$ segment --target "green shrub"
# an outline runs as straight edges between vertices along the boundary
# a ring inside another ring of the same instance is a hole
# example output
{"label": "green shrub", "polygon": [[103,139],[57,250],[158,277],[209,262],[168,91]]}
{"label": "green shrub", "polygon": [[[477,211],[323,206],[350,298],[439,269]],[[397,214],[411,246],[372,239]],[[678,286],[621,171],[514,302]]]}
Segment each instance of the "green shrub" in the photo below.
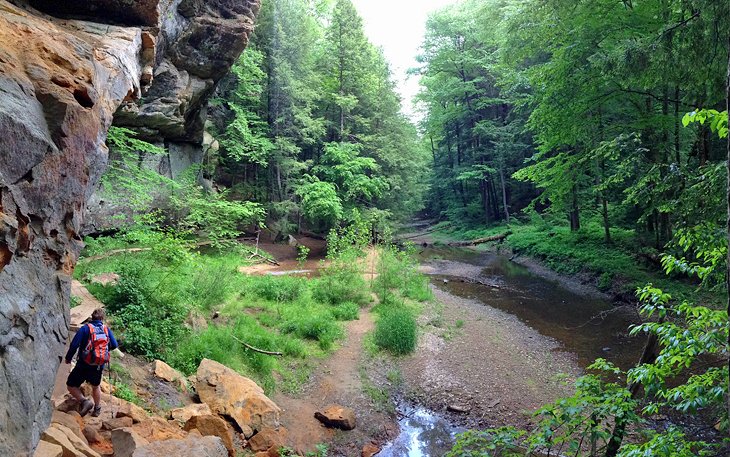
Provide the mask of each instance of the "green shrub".
{"label": "green shrub", "polygon": [[358,305],[352,302],[349,302],[338,305],[332,309],[332,313],[334,317],[338,320],[342,321],[346,321],[357,320],[359,317],[359,313],[360,309]]}
{"label": "green shrub", "polygon": [[330,316],[326,314],[320,315],[312,315],[302,316],[285,322],[281,327],[282,332],[293,334],[301,338],[318,341],[320,347],[324,350],[330,349],[336,340],[342,337],[343,332],[337,323],[332,320]]}
{"label": "green shrub", "polygon": [[597,286],[600,290],[605,291],[611,288],[612,283],[613,279],[613,274],[608,272],[603,272],[598,279],[598,283]]}
{"label": "green shrub", "polygon": [[404,307],[397,307],[383,312],[376,325],[374,334],[374,338],[376,345],[383,349],[388,350],[397,355],[407,354],[415,350],[417,342],[417,323],[411,311]]}
{"label": "green shrub", "polygon": [[279,276],[265,275],[267,276],[253,277],[248,278],[247,290],[251,291],[260,297],[270,301],[283,302],[291,302],[300,298],[307,288],[306,279],[297,277],[287,276]]}
{"label": "green shrub", "polygon": [[355,257],[347,259],[337,259],[329,266],[322,271],[322,275],[314,282],[312,290],[314,299],[322,303],[336,305],[349,302],[361,305],[368,303],[369,297],[367,284],[362,274],[362,269]]}
{"label": "green shrub", "polygon": [[179,342],[174,349],[168,351],[164,359],[172,366],[186,374],[194,373],[201,361],[205,358],[211,359],[249,376],[256,377],[268,391],[272,388],[274,383],[272,372],[277,366],[277,361],[275,357],[247,349],[240,341],[262,350],[282,352],[290,356],[303,357],[307,354],[301,343],[286,343],[289,339],[276,334],[262,327],[250,316],[240,316],[232,325],[218,326],[211,326],[201,332],[190,335]]}
{"label": "green shrub", "polygon": [[407,247],[403,251],[394,246],[390,245],[381,250],[377,267],[378,274],[374,288],[382,300],[387,300],[392,291],[399,291],[404,297],[419,301],[429,300],[432,296],[428,277],[418,271],[418,263],[415,259],[413,247]]}
{"label": "green shrub", "polygon": [[190,293],[191,304],[200,308],[207,310],[211,310],[214,306],[222,304],[232,296],[236,291],[236,287],[242,279],[240,273],[236,270],[241,259],[236,259],[236,264],[232,264],[230,259],[224,258],[222,259],[215,259],[200,266],[193,276],[191,284]]}
{"label": "green shrub", "polygon": [[113,395],[118,398],[137,405],[141,405],[142,401],[141,400],[134,390],[131,389],[128,385],[121,382],[117,382],[113,383],[113,387],[114,385]]}
{"label": "green shrub", "polygon": [[187,331],[183,325],[188,312],[188,307],[180,302],[178,297],[160,287],[149,283],[147,272],[136,264],[131,264],[120,272],[120,279],[117,286],[102,288],[104,299],[125,350],[133,354],[151,358],[160,358],[168,347],[184,335]]}

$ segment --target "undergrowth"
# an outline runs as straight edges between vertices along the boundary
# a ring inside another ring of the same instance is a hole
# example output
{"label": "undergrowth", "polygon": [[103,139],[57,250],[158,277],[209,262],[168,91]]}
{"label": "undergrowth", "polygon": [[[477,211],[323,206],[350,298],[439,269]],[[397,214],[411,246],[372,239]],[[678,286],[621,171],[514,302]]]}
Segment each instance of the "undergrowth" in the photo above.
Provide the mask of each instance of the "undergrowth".
{"label": "undergrowth", "polygon": [[[143,250],[118,253],[100,259],[80,261],[75,276],[86,283],[89,291],[106,304],[112,325],[124,351],[150,359],[161,359],[187,375],[194,373],[203,357],[215,360],[255,380],[270,392],[280,383],[293,392],[307,380],[311,367],[306,358],[322,356],[332,350],[344,334],[340,321],[357,319],[361,305],[368,303],[369,295],[356,254],[341,254],[332,260],[333,268],[323,270],[321,277],[313,280],[287,276],[246,276],[237,269],[250,262],[244,248],[192,250],[189,243],[180,243],[174,235],[163,233],[137,233],[133,238],[127,234],[117,238],[89,240],[93,255],[105,254],[105,249],[126,249],[133,245]],[[215,317],[205,329],[193,332],[186,323],[193,314]],[[112,272],[119,274],[119,282],[105,286],[91,281],[96,274]],[[282,358],[250,350],[246,345],[266,351],[283,353]],[[294,367],[299,375],[291,375]]]}

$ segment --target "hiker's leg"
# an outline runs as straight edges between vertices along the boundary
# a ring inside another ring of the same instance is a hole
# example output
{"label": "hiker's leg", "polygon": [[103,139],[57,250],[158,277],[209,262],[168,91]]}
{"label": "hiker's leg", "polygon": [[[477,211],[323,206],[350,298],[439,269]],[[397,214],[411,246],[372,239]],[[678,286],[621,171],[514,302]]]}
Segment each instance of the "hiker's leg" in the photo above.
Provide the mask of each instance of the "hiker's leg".
{"label": "hiker's leg", "polygon": [[85,398],[80,388],[79,387],[67,386],[67,388],[69,392],[79,403],[84,402],[82,401],[86,399]]}
{"label": "hiker's leg", "polygon": [[69,375],[66,383],[68,391],[79,403],[83,402],[85,398],[80,388],[80,387],[84,380],[84,376],[82,372],[81,367],[77,364],[74,368]]}
{"label": "hiker's leg", "polygon": [[95,386],[92,386],[92,396],[95,406],[100,406],[101,398],[101,390],[99,385]]}

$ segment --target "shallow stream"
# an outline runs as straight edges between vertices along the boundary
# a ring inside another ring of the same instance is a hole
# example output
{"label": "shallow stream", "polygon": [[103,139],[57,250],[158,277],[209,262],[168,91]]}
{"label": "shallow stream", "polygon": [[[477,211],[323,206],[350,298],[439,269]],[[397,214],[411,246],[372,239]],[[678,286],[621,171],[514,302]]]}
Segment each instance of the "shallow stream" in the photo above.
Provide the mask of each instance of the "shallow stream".
{"label": "shallow stream", "polygon": [[[508,312],[543,335],[560,342],[560,350],[574,355],[581,367],[585,367],[598,357],[602,357],[625,369],[637,361],[642,350],[642,339],[628,337],[628,328],[636,317],[628,310],[614,307],[607,301],[590,293],[580,294],[569,290],[558,283],[542,277],[500,255],[457,248],[429,248],[420,253],[423,270],[430,275],[432,284],[454,295]],[[403,407],[401,411],[400,435],[377,455],[384,457],[406,457],[441,456],[452,446],[456,433],[463,431],[438,415],[423,409]]]}

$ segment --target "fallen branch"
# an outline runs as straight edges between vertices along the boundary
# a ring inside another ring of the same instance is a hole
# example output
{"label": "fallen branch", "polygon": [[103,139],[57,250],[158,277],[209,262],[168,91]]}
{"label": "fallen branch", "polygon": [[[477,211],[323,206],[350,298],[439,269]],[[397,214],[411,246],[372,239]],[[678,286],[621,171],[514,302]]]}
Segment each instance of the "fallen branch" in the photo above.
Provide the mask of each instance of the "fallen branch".
{"label": "fallen branch", "polygon": [[512,231],[497,235],[491,236],[489,237],[481,238],[469,241],[457,242],[453,242],[447,244],[450,246],[473,246],[484,243],[496,241],[500,241],[504,240],[507,236],[511,235]]}
{"label": "fallen branch", "polygon": [[280,263],[275,260],[270,259],[256,252],[252,252],[249,258],[255,258],[253,257],[259,258],[271,264],[276,266],[280,266]]}
{"label": "fallen branch", "polygon": [[241,344],[248,349],[249,349],[255,352],[261,353],[266,355],[277,356],[283,356],[283,353],[280,352],[268,351],[256,348],[246,343],[235,336],[231,335],[233,339],[240,343]]}

